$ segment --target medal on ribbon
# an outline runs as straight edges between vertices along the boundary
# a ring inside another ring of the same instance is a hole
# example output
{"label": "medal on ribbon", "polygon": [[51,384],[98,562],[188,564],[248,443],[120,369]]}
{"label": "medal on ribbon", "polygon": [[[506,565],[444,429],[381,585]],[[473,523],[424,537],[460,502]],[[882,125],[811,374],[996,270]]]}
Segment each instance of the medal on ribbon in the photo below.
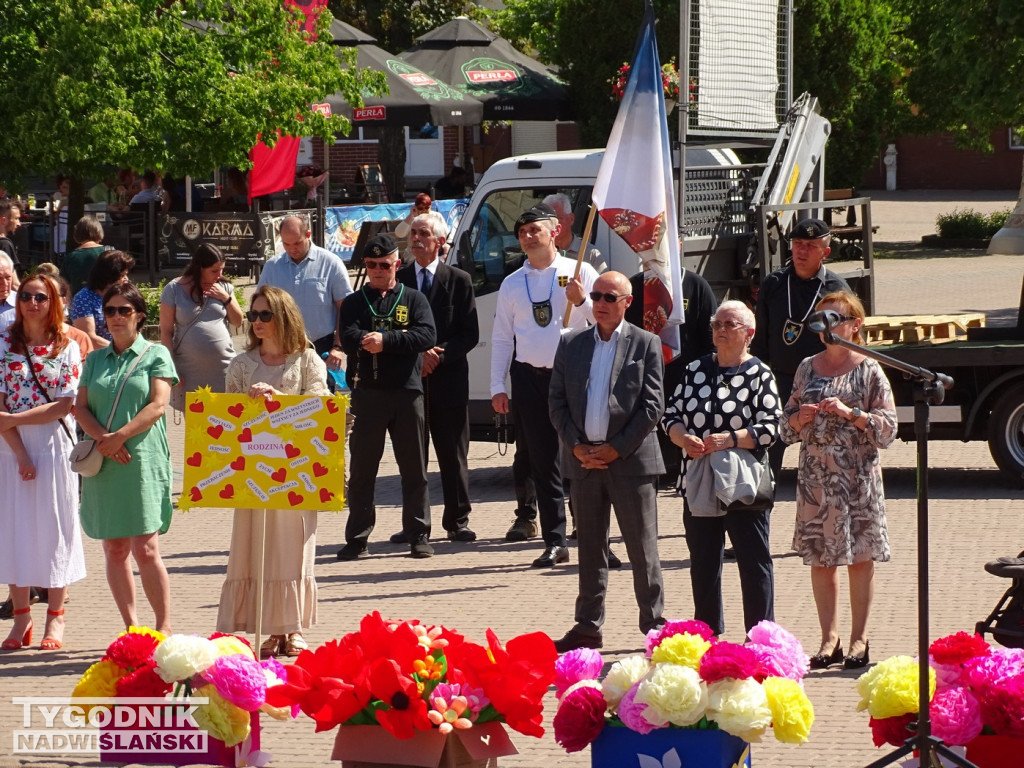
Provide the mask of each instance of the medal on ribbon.
{"label": "medal on ribbon", "polygon": [[783,340],[786,345],[792,345],[797,341],[801,334],[803,326],[803,323],[787,319],[783,327]]}
{"label": "medal on ribbon", "polygon": [[542,302],[532,302],[532,310],[534,319],[538,326],[545,327],[549,325],[553,314],[551,301],[549,299]]}

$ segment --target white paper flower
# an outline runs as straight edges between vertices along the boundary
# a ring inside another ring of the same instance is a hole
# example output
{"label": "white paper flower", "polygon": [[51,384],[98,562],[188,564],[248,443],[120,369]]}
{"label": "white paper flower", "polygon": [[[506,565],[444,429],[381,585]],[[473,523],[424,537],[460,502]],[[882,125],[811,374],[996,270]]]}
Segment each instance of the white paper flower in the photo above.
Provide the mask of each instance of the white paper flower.
{"label": "white paper flower", "polygon": [[670,723],[683,727],[695,724],[705,715],[708,702],[707,686],[700,678],[696,670],[689,667],[665,662],[657,665],[638,686],[635,701],[648,706],[643,715],[652,724],[660,726]]}
{"label": "white paper flower", "polygon": [[722,730],[747,742],[759,742],[771,723],[772,717],[765,691],[761,684],[752,679],[739,680],[728,678],[713,683],[708,686],[708,718],[715,721]]}
{"label": "white paper flower", "polygon": [[619,703],[626,692],[650,671],[650,664],[644,655],[638,654],[623,659],[614,663],[610,669],[602,684],[603,691],[609,710],[614,713],[617,709]]}
{"label": "white paper flower", "polygon": [[184,680],[202,672],[212,665],[221,654],[217,645],[208,639],[197,636],[175,634],[167,638],[156,648],[153,657],[158,675],[166,682],[171,683]]}

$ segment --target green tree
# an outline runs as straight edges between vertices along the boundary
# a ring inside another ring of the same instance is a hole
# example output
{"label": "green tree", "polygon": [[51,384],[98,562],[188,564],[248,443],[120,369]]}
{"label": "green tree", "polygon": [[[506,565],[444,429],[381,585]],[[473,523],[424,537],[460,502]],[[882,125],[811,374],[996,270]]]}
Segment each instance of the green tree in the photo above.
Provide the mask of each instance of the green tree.
{"label": "green tree", "polygon": [[329,42],[309,42],[280,0],[175,0],[51,0],[8,3],[0,20],[0,113],[4,116],[0,139],[3,182],[13,182],[27,174],[64,172],[73,176],[70,217],[79,216],[82,182],[112,166],[159,169],[176,175],[204,173],[223,164],[246,166],[248,152],[259,134],[272,143],[278,132],[326,137],[348,128],[346,119],[310,113],[309,104],[341,90],[352,103],[361,103],[360,90],[379,86],[375,79],[341,67]]}

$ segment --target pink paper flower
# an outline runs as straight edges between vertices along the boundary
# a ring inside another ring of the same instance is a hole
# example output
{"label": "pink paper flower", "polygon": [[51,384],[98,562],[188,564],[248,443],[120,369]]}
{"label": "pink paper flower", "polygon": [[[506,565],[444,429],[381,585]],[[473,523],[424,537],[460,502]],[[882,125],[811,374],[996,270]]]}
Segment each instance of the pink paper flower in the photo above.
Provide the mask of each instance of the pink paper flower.
{"label": "pink paper flower", "polygon": [[964,668],[961,678],[965,684],[970,686],[977,696],[982,696],[987,688],[991,685],[1018,674],[1024,669],[1024,649],[1008,648],[992,648],[988,655],[971,659],[964,664]]}
{"label": "pink paper flower", "polygon": [[916,722],[916,713],[902,715],[878,719],[871,717],[869,723],[872,733],[873,742],[877,748],[887,744],[898,747],[903,746],[907,739],[915,733],[907,728],[908,724]]}
{"label": "pink paper flower", "polygon": [[657,646],[666,638],[678,634],[687,633],[696,635],[713,644],[718,641],[713,630],[704,622],[695,620],[688,620],[684,621],[669,621],[659,629],[650,630],[647,634],[645,644],[646,654],[649,658]]}
{"label": "pink paper flower", "polygon": [[742,645],[724,641],[713,644],[701,659],[699,672],[702,679],[709,684],[726,678],[743,679],[754,677],[761,667],[758,655],[752,650]]}
{"label": "pink paper flower", "polygon": [[658,728],[663,727],[651,723],[644,715],[647,705],[634,701],[639,686],[637,682],[620,700],[618,708],[618,715],[625,726],[641,734],[647,734]]}
{"label": "pink paper flower", "polygon": [[597,679],[603,669],[604,661],[599,651],[588,648],[580,648],[568,652],[560,656],[555,665],[556,678],[555,682],[557,698],[561,698],[567,689],[579,681],[590,679]]}
{"label": "pink paper flower", "polygon": [[564,694],[553,721],[555,740],[569,753],[583,750],[597,738],[604,726],[604,717],[606,709],[606,702],[599,686],[595,687],[581,685]]}
{"label": "pink paper flower", "polygon": [[204,672],[203,676],[214,685],[220,696],[228,702],[248,712],[257,711],[266,700],[267,678],[260,663],[241,654],[218,657],[211,667]]}
{"label": "pink paper flower", "polygon": [[762,674],[758,675],[759,679],[774,676],[785,677],[800,682],[809,670],[809,660],[799,640],[788,631],[776,623],[768,621],[761,621],[748,632],[749,641],[746,645],[758,654],[763,667]]}
{"label": "pink paper flower", "polygon": [[948,745],[965,745],[981,734],[983,726],[980,704],[977,699],[968,689],[957,686],[937,690],[930,704],[930,714],[933,734]]}
{"label": "pink paper flower", "polygon": [[481,711],[491,703],[482,688],[475,688],[467,684],[459,684],[439,683],[433,690],[432,696],[440,696],[449,701],[458,696],[464,697],[467,703],[467,716],[471,721],[475,721]]}
{"label": "pink paper flower", "polygon": [[1024,737],[1024,672],[989,685],[985,691],[979,695],[984,722],[992,728],[997,735]]}

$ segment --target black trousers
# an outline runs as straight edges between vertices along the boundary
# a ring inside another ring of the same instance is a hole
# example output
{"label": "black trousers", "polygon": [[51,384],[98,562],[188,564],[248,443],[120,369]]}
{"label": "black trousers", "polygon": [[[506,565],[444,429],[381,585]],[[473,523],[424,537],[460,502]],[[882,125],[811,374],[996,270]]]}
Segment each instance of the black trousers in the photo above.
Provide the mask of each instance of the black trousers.
{"label": "black trousers", "polygon": [[533,367],[514,360],[510,367],[511,395],[516,410],[516,445],[524,444],[528,453],[530,473],[536,492],[540,526],[545,546],[566,546],[565,502],[559,467],[559,439],[548,414],[548,400],[551,370]]}
{"label": "black trousers", "polygon": [[722,517],[694,517],[684,501],[684,522],[686,539],[690,554],[691,566],[690,572],[695,612],[693,618],[706,622],[719,636],[725,632],[725,626],[721,590],[724,542],[726,531],[735,550],[740,579],[745,629],[748,631],[762,620],[774,621],[774,584],[773,565],[769,548],[769,527],[770,511],[742,511],[728,512]]}
{"label": "black trousers", "polygon": [[375,483],[384,448],[385,434],[390,436],[401,479],[402,499],[402,529],[414,539],[429,535],[431,527],[424,444],[424,415],[423,394],[414,390],[357,388],[352,394],[353,427],[350,438],[349,516],[346,525],[346,543],[366,543],[375,525]]}
{"label": "black trousers", "polygon": [[[538,513],[536,491],[533,481],[530,475],[529,456],[524,442],[520,442],[517,436],[512,465],[512,470],[517,504],[516,517],[532,520],[536,518]],[[516,433],[518,437],[520,428],[516,420]],[[515,416],[515,408],[513,403],[512,411]]]}
{"label": "black trousers", "polygon": [[424,379],[425,399],[427,411],[428,429],[438,463],[444,504],[442,523],[445,531],[455,531],[466,527],[471,509],[468,478],[468,450],[470,437],[468,407],[464,400],[460,406],[448,403],[442,380],[434,380],[429,376]]}
{"label": "black trousers", "polygon": [[[780,437],[768,450],[769,462],[777,485],[779,481],[784,461],[784,457],[787,445]],[[784,409],[788,402],[792,392],[794,381],[794,377],[787,374],[775,373],[776,382],[780,399],[780,407]]]}

